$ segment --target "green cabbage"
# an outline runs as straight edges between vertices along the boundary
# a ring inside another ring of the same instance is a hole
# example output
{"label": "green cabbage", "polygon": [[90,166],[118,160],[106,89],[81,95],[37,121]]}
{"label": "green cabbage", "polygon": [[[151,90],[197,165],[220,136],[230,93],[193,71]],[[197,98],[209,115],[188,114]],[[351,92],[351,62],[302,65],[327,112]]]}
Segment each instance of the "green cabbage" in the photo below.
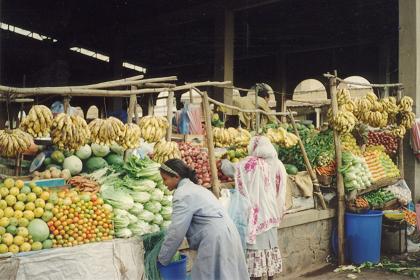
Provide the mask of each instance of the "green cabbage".
{"label": "green cabbage", "polygon": [[160,213],[164,219],[165,220],[169,220],[171,219],[172,211],[172,207],[164,206],[166,207],[162,207],[162,209]]}
{"label": "green cabbage", "polygon": [[114,225],[115,229],[120,229],[125,228],[129,225],[130,221],[128,217],[129,216],[119,215],[115,215],[113,221],[114,219]]}
{"label": "green cabbage", "polygon": [[127,228],[124,228],[116,230],[115,235],[116,237],[121,238],[128,238],[132,236],[132,232]]}
{"label": "green cabbage", "polygon": [[162,206],[159,202],[155,201],[151,201],[147,202],[144,206],[145,209],[153,213],[159,213],[161,210]]}
{"label": "green cabbage", "polygon": [[129,213],[130,213],[136,216],[140,214],[144,209],[143,205],[139,203],[134,203],[134,205],[130,210],[129,208]]}
{"label": "green cabbage", "polygon": [[153,224],[161,225],[164,221],[163,217],[161,217],[163,216],[159,214],[155,214],[154,217],[153,222],[152,220]]}
{"label": "green cabbage", "polygon": [[160,231],[160,227],[158,225],[154,224],[152,224],[151,227],[150,233],[152,233]]}
{"label": "green cabbage", "polygon": [[154,214],[151,212],[147,210],[144,210],[138,215],[138,219],[144,221],[149,222],[153,221],[154,217]]}
{"label": "green cabbage", "polygon": [[151,192],[151,200],[156,201],[160,201],[162,200],[164,196],[164,192],[158,189],[156,189]]}
{"label": "green cabbage", "polygon": [[129,220],[129,224],[131,224],[129,225],[137,223],[138,219],[137,217],[129,213],[128,212],[128,216],[127,216]]}
{"label": "green cabbage", "polygon": [[131,192],[131,196],[132,196],[135,202],[144,203],[148,202],[151,198],[151,194],[150,194],[146,192]]}
{"label": "green cabbage", "polygon": [[109,204],[115,208],[127,210],[133,207],[134,203],[133,199],[129,194],[125,192],[120,190],[115,190],[117,189],[109,187],[105,189],[107,190],[102,191],[102,198],[103,198],[105,202]]}
{"label": "green cabbage", "polygon": [[171,195],[165,195],[160,202],[163,206],[170,206],[172,204],[172,200],[173,196]]}
{"label": "green cabbage", "polygon": [[128,228],[132,231],[133,235],[143,235],[151,232],[151,226],[147,223],[143,221],[139,221],[136,223],[131,225],[130,224]]}

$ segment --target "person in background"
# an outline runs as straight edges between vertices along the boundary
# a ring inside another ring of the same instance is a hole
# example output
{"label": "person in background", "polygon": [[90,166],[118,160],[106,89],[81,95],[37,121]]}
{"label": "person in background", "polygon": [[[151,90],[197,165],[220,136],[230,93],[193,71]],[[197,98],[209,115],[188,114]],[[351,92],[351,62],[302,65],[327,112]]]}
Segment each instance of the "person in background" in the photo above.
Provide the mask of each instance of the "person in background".
{"label": "person in background", "polygon": [[[270,94],[273,94],[273,90],[268,84],[262,83],[258,83],[252,88],[258,92],[257,104],[257,108],[264,111],[268,113],[272,111],[269,107],[268,102],[270,98]],[[243,97],[237,96],[233,98],[233,106],[248,110],[256,110],[255,95],[249,95]],[[240,112],[236,112],[242,127],[249,129],[254,126],[255,118],[255,114],[249,113]],[[260,114],[261,127],[269,123],[278,123],[278,120],[275,115],[270,115]],[[228,117],[236,120],[235,114]],[[228,120],[227,124],[231,123]]]}
{"label": "person in background", "polygon": [[173,208],[172,219],[160,251],[158,259],[161,264],[168,265],[186,236],[191,250],[197,250],[197,256],[192,269],[192,280],[240,280],[249,279],[245,258],[238,231],[215,196],[207,189],[197,184],[197,179],[194,171],[187,166],[181,159],[171,159],[162,164],[160,170],[163,181],[170,191],[175,190],[173,197]]}
{"label": "person in background", "polygon": [[278,227],[282,219],[285,212],[285,204],[287,173],[283,164],[278,158],[276,150],[267,137],[263,136],[256,136],[251,139],[248,149],[249,156],[239,162],[235,165],[226,160],[222,160],[222,171],[228,176],[234,177],[235,181],[235,186],[238,191],[247,202],[249,209],[246,213],[238,213],[233,215],[247,215],[248,221],[246,233],[246,254],[249,276],[253,279],[260,279],[265,276],[272,280],[274,275],[282,271],[282,260],[278,244]]}

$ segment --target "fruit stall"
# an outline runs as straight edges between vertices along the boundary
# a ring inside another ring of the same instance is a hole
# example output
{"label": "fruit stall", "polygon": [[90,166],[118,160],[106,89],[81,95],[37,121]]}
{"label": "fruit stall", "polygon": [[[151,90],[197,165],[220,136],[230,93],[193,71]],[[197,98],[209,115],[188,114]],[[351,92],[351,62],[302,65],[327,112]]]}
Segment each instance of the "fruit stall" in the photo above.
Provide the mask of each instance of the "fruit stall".
{"label": "fruit stall", "polygon": [[[391,84],[383,85],[371,84],[372,91],[359,98],[352,98],[347,87],[341,85],[360,84],[342,80],[336,75],[324,74],[330,80],[331,107],[328,112],[328,122],[333,131],[330,137],[333,148],[332,160],[317,169],[317,173],[335,178],[338,201],[338,255],[339,263],[343,264],[345,260],[344,252],[345,240],[349,244],[346,250],[353,250],[351,236],[347,236],[349,229],[344,232],[344,221],[349,222],[355,217],[366,215],[378,216],[384,214],[383,224],[390,223],[415,225],[415,213],[411,207],[410,203],[412,199],[410,190],[404,180],[403,139],[415,122],[415,116],[412,111],[413,101],[410,97],[403,96],[401,84]],[[394,89],[389,96],[375,94],[374,89],[378,92],[385,88]],[[381,237],[380,232],[374,243],[380,241]],[[378,228],[381,230],[382,221]]]}
{"label": "fruit stall", "polygon": [[[230,82],[207,82],[178,86],[162,82],[174,81],[176,77],[145,79],[141,76],[131,78],[92,85],[75,87],[23,89],[0,86],[0,94],[13,98],[24,96],[52,94],[64,96],[64,112],[53,114],[46,105],[33,105],[18,126],[0,130],[0,152],[3,160],[12,162],[17,165],[15,177],[8,174],[0,176],[0,267],[15,268],[9,272],[21,279],[35,279],[45,274],[45,269],[52,266],[29,270],[34,264],[64,262],[83,277],[96,271],[89,267],[97,267],[102,258],[84,259],[89,255],[107,256],[114,264],[107,267],[107,273],[132,278],[141,278],[145,271],[143,263],[138,265],[144,253],[140,236],[158,232],[169,225],[172,211],[172,194],[164,185],[159,172],[159,164],[171,158],[182,158],[198,171],[199,182],[207,187],[218,188],[215,156],[211,156],[214,147],[208,143],[207,152],[188,143],[171,142],[171,109],[166,117],[157,117],[152,114],[139,119],[135,113],[136,95],[169,91],[168,106],[174,93],[197,86],[223,86]],[[134,121],[129,118],[126,124],[114,117],[92,119],[88,124],[84,118],[68,113],[69,96],[82,96],[86,94],[96,96],[129,98],[129,116],[135,115]],[[19,165],[28,149],[40,142],[44,147],[29,157],[32,161],[32,171]],[[210,122],[210,112],[207,108],[208,139],[213,140]],[[123,251],[131,251],[134,258],[120,257]],[[108,89],[122,86],[131,86],[130,90],[118,90]],[[147,146],[153,150],[142,149]],[[61,276],[69,272],[63,271]]]}

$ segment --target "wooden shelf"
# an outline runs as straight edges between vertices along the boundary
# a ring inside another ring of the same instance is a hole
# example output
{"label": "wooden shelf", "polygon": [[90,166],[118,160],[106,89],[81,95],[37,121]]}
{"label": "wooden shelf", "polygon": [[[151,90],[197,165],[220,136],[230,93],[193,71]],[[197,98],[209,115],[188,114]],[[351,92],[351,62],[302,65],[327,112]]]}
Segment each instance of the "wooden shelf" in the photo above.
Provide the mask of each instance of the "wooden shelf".
{"label": "wooden shelf", "polygon": [[373,184],[372,185],[372,186],[366,189],[362,190],[357,193],[358,196],[371,192],[378,189],[392,185],[399,181],[402,178],[388,178],[381,180]]}

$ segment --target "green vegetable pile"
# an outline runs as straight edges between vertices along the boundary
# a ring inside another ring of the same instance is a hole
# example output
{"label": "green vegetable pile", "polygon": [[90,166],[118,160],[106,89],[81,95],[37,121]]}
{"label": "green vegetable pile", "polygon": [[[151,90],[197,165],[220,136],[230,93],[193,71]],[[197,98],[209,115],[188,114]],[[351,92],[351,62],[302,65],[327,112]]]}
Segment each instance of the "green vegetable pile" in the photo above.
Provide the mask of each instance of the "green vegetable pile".
{"label": "green vegetable pile", "polygon": [[371,186],[372,177],[364,158],[356,156],[349,152],[343,152],[342,157],[342,166],[339,171],[343,174],[344,180],[344,186],[346,191],[349,192],[355,190],[360,190],[365,189]]}
{"label": "green vegetable pile", "polygon": [[152,233],[168,227],[172,212],[172,197],[171,193],[163,183],[159,170],[160,165],[148,158],[139,158],[133,155],[121,168],[107,168],[112,170],[111,173],[100,170],[96,171],[92,176],[106,176],[106,179],[102,183],[101,193],[104,200],[113,207],[115,234],[117,237],[124,238],[137,235],[143,235],[147,233]]}
{"label": "green vegetable pile", "polygon": [[368,202],[372,209],[373,208],[382,208],[386,202],[388,202],[394,199],[395,199],[395,195],[391,192],[387,190],[381,189],[380,190],[374,191],[371,192],[363,196]]}
{"label": "green vegetable pile", "polygon": [[[305,149],[312,167],[323,166],[330,164],[335,158],[333,134],[332,130],[327,130],[319,132],[314,129],[310,129],[300,124],[298,127],[299,134],[305,147]],[[301,150],[299,145],[289,148],[277,147],[279,158],[283,163],[291,164],[297,167],[299,171],[306,170]],[[290,125],[286,130],[291,131]]]}

